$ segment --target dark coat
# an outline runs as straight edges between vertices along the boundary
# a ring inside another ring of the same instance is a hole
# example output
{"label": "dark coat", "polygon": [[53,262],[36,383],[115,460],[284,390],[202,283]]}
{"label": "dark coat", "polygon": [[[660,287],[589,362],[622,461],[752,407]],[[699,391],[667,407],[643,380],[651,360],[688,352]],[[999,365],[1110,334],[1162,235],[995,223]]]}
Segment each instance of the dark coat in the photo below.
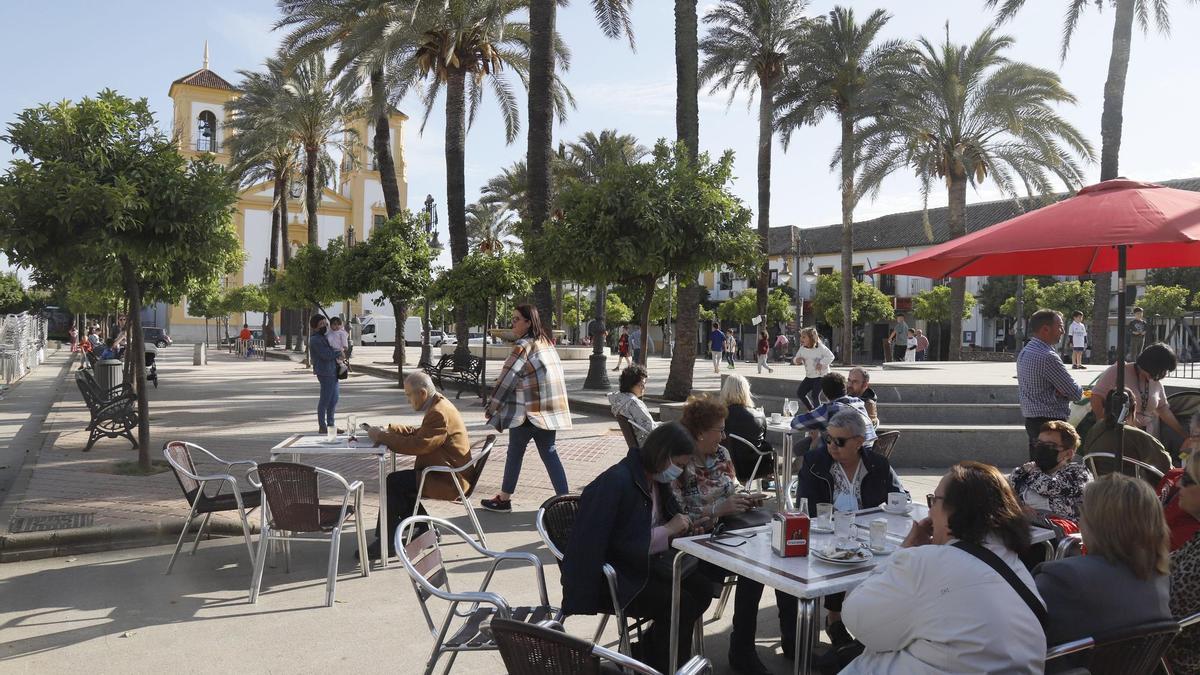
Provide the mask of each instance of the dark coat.
{"label": "dark coat", "polygon": [[309,351],[314,374],[320,377],[336,377],[338,369],[336,361],[340,352],[330,346],[326,335],[314,332],[309,338]]}
{"label": "dark coat", "polygon": [[[747,440],[761,451],[769,452],[774,449],[766,440],[761,418],[742,405],[730,405],[725,423],[725,433],[736,435]],[[743,444],[728,438],[724,445],[730,452],[738,481],[745,484],[754,478],[751,474],[759,457]],[[774,467],[768,456],[759,467],[759,475],[769,475]]]}
{"label": "dark coat", "polygon": [[611,602],[601,566],[607,562],[615,568],[617,578],[618,600],[623,607],[627,606],[646,584],[649,573],[649,553],[651,534],[651,489],[657,489],[661,517],[664,522],[681,512],[667,485],[658,483],[648,484],[635,448],[625,458],[605,471],[583,490],[576,519],[561,562],[561,576],[563,588],[563,611],[567,614],[592,614],[612,611]]}
{"label": "dark coat", "polygon": [[[803,497],[808,499],[809,516],[815,516],[817,503],[833,503],[833,481],[831,471],[834,460],[827,450],[823,447],[805,452],[803,465],[798,474],[799,480],[797,498]],[[870,508],[886,503],[889,492],[907,492],[903,487],[898,476],[886,458],[873,451],[860,449],[860,455],[866,474],[862,481],[860,508]]]}

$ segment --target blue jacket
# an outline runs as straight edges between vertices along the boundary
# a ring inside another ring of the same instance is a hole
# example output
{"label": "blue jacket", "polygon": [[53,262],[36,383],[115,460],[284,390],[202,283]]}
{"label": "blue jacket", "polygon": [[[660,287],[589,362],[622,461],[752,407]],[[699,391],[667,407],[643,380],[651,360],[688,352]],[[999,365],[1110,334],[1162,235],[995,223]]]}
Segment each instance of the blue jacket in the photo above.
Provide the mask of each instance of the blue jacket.
{"label": "blue jacket", "polygon": [[[833,478],[831,472],[834,459],[823,446],[822,448],[804,453],[803,465],[798,474],[797,498],[804,497],[808,499],[809,516],[815,516],[817,503],[833,503]],[[872,450],[860,449],[860,460],[866,473],[862,481],[860,509],[872,508],[886,503],[890,492],[907,492],[903,487],[898,476],[886,458]]]}
{"label": "blue jacket", "polygon": [[614,567],[617,577],[618,601],[625,608],[642,589],[648,581],[651,531],[651,489],[658,489],[658,502],[664,522],[681,512],[668,485],[647,481],[635,448],[625,458],[605,471],[583,490],[571,535],[565,548],[561,565],[563,592],[563,611],[567,614],[592,614],[612,611],[609,593],[601,568],[606,561]]}
{"label": "blue jacket", "polygon": [[325,334],[314,333],[309,336],[309,352],[314,374],[320,377],[325,376],[336,377],[337,373],[336,359],[340,353],[330,346]]}

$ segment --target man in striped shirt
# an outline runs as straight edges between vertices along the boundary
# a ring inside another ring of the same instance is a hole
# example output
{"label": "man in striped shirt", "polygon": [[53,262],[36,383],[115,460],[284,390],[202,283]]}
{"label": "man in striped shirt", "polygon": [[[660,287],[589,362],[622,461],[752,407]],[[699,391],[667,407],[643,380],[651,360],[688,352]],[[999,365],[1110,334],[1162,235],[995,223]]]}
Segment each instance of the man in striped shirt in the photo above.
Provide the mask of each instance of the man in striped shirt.
{"label": "man in striped shirt", "polygon": [[1044,423],[1051,420],[1065,421],[1069,416],[1071,402],[1082,398],[1082,389],[1069,373],[1055,348],[1065,332],[1063,317],[1058,311],[1046,309],[1036,311],[1027,325],[1032,338],[1017,356],[1017,373],[1020,405],[1030,443],[1030,459],[1033,460],[1032,447]]}

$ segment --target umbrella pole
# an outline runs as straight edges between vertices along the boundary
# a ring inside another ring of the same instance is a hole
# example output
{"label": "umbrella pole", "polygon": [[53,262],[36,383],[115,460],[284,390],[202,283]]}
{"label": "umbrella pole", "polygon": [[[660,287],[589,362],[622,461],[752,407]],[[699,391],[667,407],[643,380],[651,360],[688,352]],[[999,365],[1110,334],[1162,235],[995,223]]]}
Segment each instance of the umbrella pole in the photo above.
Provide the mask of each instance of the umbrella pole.
{"label": "umbrella pole", "polygon": [[[1113,403],[1109,412],[1112,425],[1117,426],[1120,413],[1131,401],[1127,400],[1125,393],[1125,372],[1124,368],[1125,342],[1126,283],[1127,253],[1126,245],[1117,245],[1118,263],[1117,342],[1117,362],[1118,366],[1115,391],[1118,395],[1112,399]],[[1123,460],[1125,435],[1122,422],[1117,442],[1116,455],[1116,472],[1123,472]]]}

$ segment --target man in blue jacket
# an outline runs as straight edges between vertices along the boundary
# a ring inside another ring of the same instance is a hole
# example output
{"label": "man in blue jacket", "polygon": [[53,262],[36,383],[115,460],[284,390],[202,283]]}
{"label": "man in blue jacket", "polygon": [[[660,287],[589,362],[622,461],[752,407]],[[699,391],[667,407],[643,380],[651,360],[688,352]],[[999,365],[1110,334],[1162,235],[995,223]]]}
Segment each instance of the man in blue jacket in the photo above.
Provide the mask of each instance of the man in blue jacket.
{"label": "man in blue jacket", "polygon": [[309,354],[313,370],[320,384],[320,394],[317,409],[319,433],[326,434],[329,427],[336,428],[335,413],[339,395],[339,385],[337,377],[337,361],[342,355],[341,351],[331,347],[326,336],[328,328],[328,321],[322,314],[316,314],[311,317],[310,322],[311,334],[309,340]]}

